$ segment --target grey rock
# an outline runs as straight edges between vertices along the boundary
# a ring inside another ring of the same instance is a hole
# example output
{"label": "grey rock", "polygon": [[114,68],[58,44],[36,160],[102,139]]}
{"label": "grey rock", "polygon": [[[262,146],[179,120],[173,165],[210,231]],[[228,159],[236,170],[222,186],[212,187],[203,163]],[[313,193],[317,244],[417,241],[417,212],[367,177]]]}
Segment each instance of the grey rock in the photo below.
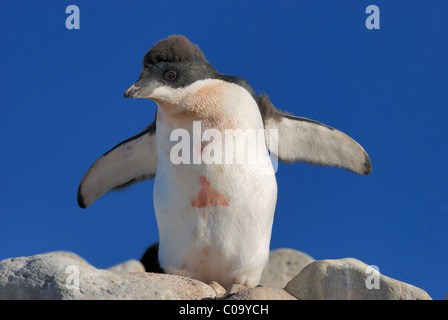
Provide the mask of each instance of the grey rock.
{"label": "grey rock", "polygon": [[307,266],[295,277],[286,285],[284,289],[299,300],[431,300],[431,297],[423,290],[406,283],[382,275],[366,264],[356,259],[350,258],[335,260],[322,260],[313,262]]}
{"label": "grey rock", "polygon": [[[0,299],[19,299],[84,300],[113,300],[130,299],[173,300],[178,299],[187,300],[210,299],[249,300],[333,299],[378,299],[385,300],[408,299],[432,299],[425,291],[411,285],[393,279],[380,274],[359,260],[349,258],[337,260],[329,260],[313,261],[311,257],[299,251],[286,249],[271,251],[271,258],[262,282],[272,284],[250,288],[235,283],[226,290],[218,283],[212,281],[209,285],[198,280],[175,275],[144,272],[141,263],[135,260],[130,260],[105,270],[95,268],[77,254],[63,251],[52,252],[28,257],[11,258],[0,261]],[[309,264],[282,288],[277,287],[305,264]]]}
{"label": "grey rock", "polygon": [[306,266],[315,260],[307,254],[297,250],[289,249],[278,249],[270,251],[269,260],[262,274],[260,285],[265,287],[282,288]]}
{"label": "grey rock", "polygon": [[230,296],[227,300],[298,300],[283,289],[279,288],[261,287],[254,287],[256,288],[251,288],[240,291]]}
{"label": "grey rock", "polygon": [[222,297],[223,298],[225,299],[239,292],[247,289],[247,287],[243,285],[239,284],[233,284],[229,287],[228,287],[226,291]]}
{"label": "grey rock", "polygon": [[77,254],[73,252],[67,251],[53,251],[49,252],[46,252],[42,254],[47,254],[58,255],[73,259],[78,261],[78,263],[85,265],[90,265],[90,263],[88,262],[83,258]]}
{"label": "grey rock", "polygon": [[192,300],[209,299],[213,299],[216,297],[216,293],[212,287],[201,281],[181,276],[168,274],[148,273],[135,273],[135,276],[144,279],[152,280],[152,281],[163,284],[166,287],[170,289],[178,295],[181,300]]}
{"label": "grey rock", "polygon": [[205,297],[214,297],[215,293],[212,288],[199,281],[180,277],[172,278],[168,275],[162,275],[143,273],[118,272],[98,269],[90,265],[82,259],[65,254],[59,254],[55,252],[32,256],[7,259],[0,262],[0,299],[17,299],[24,300],[28,299],[51,300],[110,300],[133,299],[161,299],[166,300],[189,299],[201,299]]}
{"label": "grey rock", "polygon": [[216,281],[212,281],[212,282],[208,284],[215,292],[216,295],[215,298],[223,298],[226,293],[226,289],[218,283]]}
{"label": "grey rock", "polygon": [[110,271],[123,272],[145,272],[145,268],[141,262],[137,260],[133,259],[131,259],[117,265],[108,268],[106,269]]}

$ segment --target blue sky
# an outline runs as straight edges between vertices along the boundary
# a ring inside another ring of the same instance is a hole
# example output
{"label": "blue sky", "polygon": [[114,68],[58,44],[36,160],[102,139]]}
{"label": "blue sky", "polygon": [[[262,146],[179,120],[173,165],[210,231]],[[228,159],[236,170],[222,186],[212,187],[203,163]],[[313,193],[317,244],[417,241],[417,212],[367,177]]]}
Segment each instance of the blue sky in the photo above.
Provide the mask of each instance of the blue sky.
{"label": "blue sky", "polygon": [[[279,193],[270,248],[292,248],[303,251],[317,259],[357,258],[370,265],[377,265],[383,274],[425,289],[435,299],[443,299],[448,292],[446,269],[448,262],[448,150],[446,122],[448,118],[447,1],[395,1],[232,1],[218,2],[196,1],[81,1],[2,1],[0,6],[1,172],[0,260],[16,256],[26,256],[54,250],[74,251],[97,267],[105,268],[128,259],[139,259],[146,247],[158,239],[152,196],[153,181],[147,181],[125,191],[104,196],[85,211],[77,206],[76,191],[83,174],[99,156],[119,142],[139,132],[152,121],[156,104],[151,101],[123,98],[123,91],[138,78],[143,55],[155,42],[172,34],[184,34],[200,46],[209,61],[222,73],[241,76],[250,82],[257,93],[267,93],[277,108],[330,125],[350,135],[364,147],[371,157],[373,171],[369,177],[359,176],[344,170],[300,164],[280,164],[277,174]],[[74,3],[80,8],[80,30],[67,30],[65,7]],[[365,8],[371,4],[379,6],[381,19],[379,30],[367,30]]]}

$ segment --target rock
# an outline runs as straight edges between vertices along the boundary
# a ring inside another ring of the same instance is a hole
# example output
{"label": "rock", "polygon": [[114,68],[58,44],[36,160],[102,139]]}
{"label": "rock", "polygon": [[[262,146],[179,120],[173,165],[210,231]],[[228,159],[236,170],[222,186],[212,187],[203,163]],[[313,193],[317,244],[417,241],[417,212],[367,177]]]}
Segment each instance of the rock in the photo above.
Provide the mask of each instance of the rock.
{"label": "rock", "polygon": [[111,271],[124,272],[145,272],[145,268],[141,262],[137,260],[132,259],[127,261],[111,267],[110,266],[107,270]]}
{"label": "rock", "polygon": [[50,252],[43,253],[45,254],[53,254],[62,256],[76,260],[80,263],[86,265],[90,265],[86,260],[77,254],[69,251],[54,251]]}
{"label": "rock", "polygon": [[160,283],[169,288],[178,295],[180,299],[185,300],[215,299],[216,293],[212,287],[201,281],[181,276],[168,274],[146,273],[139,273],[135,275],[145,279],[153,280],[155,282]]}
{"label": "rock", "polygon": [[230,296],[227,300],[298,300],[284,290],[280,288],[258,287],[254,287],[256,288],[251,288],[240,291]]}
{"label": "rock", "polygon": [[289,249],[277,249],[271,251],[269,255],[269,261],[262,274],[260,285],[265,287],[282,288],[306,266],[315,260],[307,254],[297,250]]}
{"label": "rock", "polygon": [[313,262],[307,266],[295,277],[286,285],[284,289],[293,296],[300,300],[431,300],[431,297],[423,290],[406,283],[382,275],[366,264],[356,259],[350,258],[336,260],[322,260]]}
{"label": "rock", "polygon": [[225,299],[243,290],[247,289],[247,287],[243,285],[239,284],[232,284],[226,291],[223,297]]}
{"label": "rock", "polygon": [[223,298],[226,293],[226,289],[218,283],[216,281],[212,281],[212,282],[208,284],[215,292],[216,294],[216,298]]}
{"label": "rock", "polygon": [[[272,284],[250,288],[235,283],[226,290],[219,283],[212,281],[209,285],[201,281],[180,276],[160,273],[146,272],[142,264],[136,260],[130,260],[104,270],[96,268],[75,253],[60,251],[46,253],[28,257],[11,258],[0,261],[0,299],[19,299],[86,300],[120,300],[124,299],[179,300],[219,299],[238,300],[348,299],[381,299],[385,300],[406,299],[432,299],[424,290],[379,274],[359,260],[350,258],[338,260],[325,260],[309,262],[312,258],[297,250],[280,249],[273,251],[263,281]],[[310,263],[282,288],[274,287],[282,284],[293,272],[301,269],[305,263]],[[152,265],[157,267],[153,258]]]}
{"label": "rock", "polygon": [[34,256],[7,259],[0,262],[0,299],[22,299],[78,300],[141,299],[158,299],[168,300],[214,298],[216,294],[210,287],[199,281],[176,276],[142,273],[120,272],[97,269],[86,262],[77,258],[71,257],[66,254],[48,253]]}
{"label": "rock", "polygon": [[[138,273],[130,273],[116,272],[92,268],[91,272],[85,272],[88,270],[80,270],[79,289],[72,289],[71,291],[76,293],[73,299],[81,300],[178,300],[182,299],[180,295],[162,282],[156,281],[139,276],[144,274]],[[68,298],[64,297],[57,299],[72,299],[70,295]]]}

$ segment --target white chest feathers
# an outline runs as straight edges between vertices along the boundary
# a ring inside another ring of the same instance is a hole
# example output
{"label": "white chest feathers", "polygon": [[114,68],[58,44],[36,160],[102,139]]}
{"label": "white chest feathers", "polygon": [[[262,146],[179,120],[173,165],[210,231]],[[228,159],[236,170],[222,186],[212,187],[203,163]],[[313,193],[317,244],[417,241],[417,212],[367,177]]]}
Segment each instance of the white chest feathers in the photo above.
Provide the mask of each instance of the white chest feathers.
{"label": "white chest feathers", "polygon": [[237,85],[217,80],[206,80],[183,89],[173,97],[173,104],[159,103],[157,131],[158,162],[154,190],[154,202],[159,232],[159,258],[162,269],[170,273],[183,274],[205,281],[217,281],[226,287],[234,283],[239,283],[249,286],[257,285],[263,269],[268,258],[270,237],[277,195],[277,187],[273,169],[266,147],[262,120],[256,103],[248,92]]}

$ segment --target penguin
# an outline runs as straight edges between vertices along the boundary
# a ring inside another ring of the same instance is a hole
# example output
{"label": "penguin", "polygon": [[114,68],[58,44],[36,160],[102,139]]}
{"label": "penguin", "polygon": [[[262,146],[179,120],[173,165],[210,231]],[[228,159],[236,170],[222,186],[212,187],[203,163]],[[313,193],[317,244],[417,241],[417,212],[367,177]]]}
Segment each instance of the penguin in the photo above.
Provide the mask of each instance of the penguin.
{"label": "penguin", "polygon": [[[95,161],[85,174],[78,188],[77,198],[80,208],[86,208],[107,192],[119,190],[148,179],[154,179],[153,200],[159,236],[158,258],[161,270],[167,273],[184,276],[207,282],[215,281],[227,288],[233,284],[255,287],[268,260],[272,226],[277,199],[277,186],[273,158],[286,163],[303,162],[315,165],[340,167],[361,175],[369,175],[372,167],[369,156],[360,144],[339,130],[319,122],[282,111],[273,106],[266,94],[258,95],[246,80],[239,77],[220,73],[206,59],[200,48],[182,35],[171,35],[153,45],[143,58],[143,68],[137,81],[125,91],[124,98],[151,99],[157,104],[154,121],[142,132],[118,144]],[[257,161],[233,161],[237,152],[248,153],[253,149],[249,144],[231,145],[247,130],[261,133],[262,143],[257,142]],[[193,159],[210,151],[210,145],[214,145],[213,153],[226,157],[226,161],[198,162]],[[205,138],[201,136],[199,143],[182,141],[184,148],[179,148],[182,138],[186,140],[198,133],[213,132]],[[173,161],[173,157],[180,154],[185,161]],[[225,147],[218,148],[214,141],[220,141]]]}

